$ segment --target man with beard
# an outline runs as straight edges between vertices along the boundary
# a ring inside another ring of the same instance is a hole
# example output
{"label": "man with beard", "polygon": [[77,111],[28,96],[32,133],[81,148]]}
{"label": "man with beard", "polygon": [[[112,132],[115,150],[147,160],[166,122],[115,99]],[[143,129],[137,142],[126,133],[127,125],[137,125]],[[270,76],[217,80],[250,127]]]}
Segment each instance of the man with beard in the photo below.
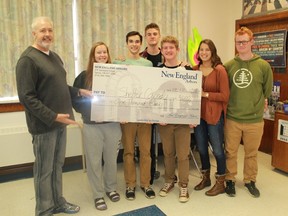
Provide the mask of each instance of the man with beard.
{"label": "man with beard", "polygon": [[33,149],[35,157],[35,161],[33,170],[34,176],[34,183],[36,203],[35,216],[50,216],[61,212],[71,214],[76,213],[80,210],[79,206],[70,203],[66,201],[62,194],[62,168],[64,164],[66,147],[66,126],[69,124],[76,124],[72,110],[71,97],[76,97],[80,95],[89,97],[93,94],[88,90],[73,88],[67,85],[66,78],[66,72],[63,66],[63,62],[57,54],[49,49],[53,42],[54,37],[53,32],[53,24],[49,17],[38,17],[33,20],[32,27],[32,33],[34,40],[33,45],[28,47],[22,54],[17,63],[16,70],[17,89],[20,102],[25,107],[26,120],[29,132],[32,136]]}

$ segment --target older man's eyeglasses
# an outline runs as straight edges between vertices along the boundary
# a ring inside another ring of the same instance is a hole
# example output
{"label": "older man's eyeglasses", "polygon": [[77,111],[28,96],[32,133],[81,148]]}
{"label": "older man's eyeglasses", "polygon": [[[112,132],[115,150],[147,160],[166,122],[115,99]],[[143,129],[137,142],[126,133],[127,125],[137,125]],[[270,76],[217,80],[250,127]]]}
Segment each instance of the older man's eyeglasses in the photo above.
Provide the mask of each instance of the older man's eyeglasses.
{"label": "older man's eyeglasses", "polygon": [[246,45],[249,44],[247,43],[251,41],[249,40],[247,41],[235,41],[235,44],[238,45]]}

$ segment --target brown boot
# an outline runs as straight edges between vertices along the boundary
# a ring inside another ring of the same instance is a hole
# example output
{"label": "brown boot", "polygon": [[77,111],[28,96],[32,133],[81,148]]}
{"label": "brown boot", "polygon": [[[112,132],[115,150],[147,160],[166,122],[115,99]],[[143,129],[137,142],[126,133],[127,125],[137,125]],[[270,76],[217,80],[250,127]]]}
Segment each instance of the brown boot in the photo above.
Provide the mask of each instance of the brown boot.
{"label": "brown boot", "polygon": [[225,187],[224,183],[225,179],[225,175],[216,175],[215,173],[216,182],[214,186],[209,190],[204,193],[208,196],[215,196],[219,194],[221,194],[225,192]]}
{"label": "brown boot", "polygon": [[202,175],[202,180],[199,184],[194,187],[194,190],[201,190],[211,185],[210,174],[210,170],[203,170],[201,171]]}

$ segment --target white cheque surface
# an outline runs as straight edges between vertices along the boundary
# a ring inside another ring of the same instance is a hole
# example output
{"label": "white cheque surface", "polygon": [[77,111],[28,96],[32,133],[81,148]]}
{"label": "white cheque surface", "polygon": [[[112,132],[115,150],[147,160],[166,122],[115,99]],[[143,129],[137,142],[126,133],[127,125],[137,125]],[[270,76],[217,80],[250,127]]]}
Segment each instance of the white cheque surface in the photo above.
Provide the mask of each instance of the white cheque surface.
{"label": "white cheque surface", "polygon": [[94,63],[93,78],[93,84],[92,88],[94,97],[92,101],[91,120],[98,122],[108,121],[117,122],[131,122],[181,124],[199,124],[200,120],[201,97],[202,75],[200,71],[185,70],[185,68],[179,68],[173,69],[137,66],[131,65],[105,64]]}

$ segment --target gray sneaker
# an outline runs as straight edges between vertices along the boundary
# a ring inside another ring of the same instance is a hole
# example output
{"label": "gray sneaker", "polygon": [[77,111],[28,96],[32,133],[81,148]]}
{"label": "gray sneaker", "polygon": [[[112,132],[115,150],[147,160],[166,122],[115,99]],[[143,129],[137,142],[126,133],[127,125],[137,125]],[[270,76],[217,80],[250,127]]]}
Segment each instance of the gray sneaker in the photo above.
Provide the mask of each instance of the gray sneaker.
{"label": "gray sneaker", "polygon": [[80,211],[80,207],[74,204],[72,204],[67,202],[61,206],[56,208],[53,210],[53,214],[63,213],[70,214],[74,214]]}

